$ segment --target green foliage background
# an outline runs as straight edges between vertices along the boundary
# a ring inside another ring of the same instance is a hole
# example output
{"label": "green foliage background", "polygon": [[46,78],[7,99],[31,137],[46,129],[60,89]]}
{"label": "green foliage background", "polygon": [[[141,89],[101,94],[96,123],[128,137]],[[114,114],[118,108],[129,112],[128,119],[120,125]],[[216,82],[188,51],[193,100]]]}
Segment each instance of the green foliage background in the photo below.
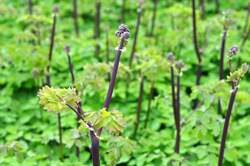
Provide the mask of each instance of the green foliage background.
{"label": "green foliage background", "polygon": [[[123,115],[126,121],[123,137],[113,138],[105,132],[101,139],[101,159],[102,165],[108,165],[118,156],[118,165],[148,165],[176,165],[175,161],[182,161],[182,166],[216,166],[223,122],[223,117],[217,113],[217,96],[221,97],[223,102],[223,112],[225,112],[231,88],[226,83],[218,84],[219,57],[220,43],[223,28],[221,23],[222,15],[215,13],[214,1],[210,0],[206,1],[206,19],[201,21],[197,4],[198,20],[198,37],[204,51],[204,65],[201,86],[195,88],[195,70],[196,58],[192,42],[192,34],[191,1],[187,0],[159,0],[154,37],[147,37],[150,28],[153,6],[153,2],[149,0],[145,1],[142,23],[138,39],[137,54],[141,57],[149,59],[149,63],[139,65],[135,62],[131,70],[132,80],[130,87],[128,99],[125,95],[125,84],[128,61],[135,29],[137,4],[136,0],[128,0],[126,4],[125,21],[131,31],[131,37],[121,60],[121,66],[118,73],[118,78],[110,108],[119,110]],[[78,0],[80,35],[79,39],[75,36],[72,17],[72,2],[68,0],[34,0],[34,15],[28,16],[27,1],[13,0],[0,0],[0,151],[0,166],[35,166],[60,165],[64,166],[91,165],[91,158],[89,150],[90,142],[86,131],[76,130],[76,119],[74,114],[70,112],[62,112],[64,155],[64,161],[59,160],[59,151],[56,115],[46,112],[39,106],[37,92],[42,87],[49,46],[49,41],[52,18],[52,8],[55,3],[59,6],[59,10],[52,66],[52,86],[68,88],[71,84],[66,55],[64,51],[64,45],[69,44],[72,49],[71,53],[76,73],[77,82],[83,86],[82,102],[84,110],[93,111],[99,110],[102,106],[108,85],[106,77],[108,69],[107,65],[101,66],[95,57],[95,43],[99,43],[101,47],[100,58],[105,62],[106,48],[106,32],[108,31],[110,46],[110,62],[112,62],[117,42],[114,34],[119,24],[121,5],[121,0],[103,0],[101,12],[101,37],[98,41],[93,38],[95,6],[95,0]],[[232,116],[225,154],[225,166],[245,166],[250,165],[250,104],[249,73],[241,82]],[[168,67],[160,64],[166,60],[165,56],[168,51],[174,52],[178,59],[182,59],[186,65],[181,80],[181,109],[183,128],[182,133],[181,152],[180,156],[174,153],[175,132],[172,110],[169,71]],[[234,24],[229,30],[226,47],[226,53],[234,45],[240,45],[242,38],[242,32],[247,12],[247,0],[228,0],[221,2],[221,11],[231,10]],[[137,100],[139,88],[139,80],[138,68],[144,69],[146,77],[140,125],[137,141],[126,139],[132,136],[134,128]],[[144,123],[146,115],[147,101],[152,80],[155,82],[154,97],[148,126],[144,129]],[[233,65],[237,66],[238,61],[250,63],[250,43],[248,38],[246,45],[233,60]],[[202,105],[196,112],[192,111],[191,100],[197,96],[202,101]],[[39,39],[33,33],[34,28],[40,30],[40,45],[32,44]],[[75,145],[81,146],[81,154],[79,160],[75,155]],[[227,76],[229,73],[226,57],[225,63]],[[126,152],[132,150],[132,155]]]}

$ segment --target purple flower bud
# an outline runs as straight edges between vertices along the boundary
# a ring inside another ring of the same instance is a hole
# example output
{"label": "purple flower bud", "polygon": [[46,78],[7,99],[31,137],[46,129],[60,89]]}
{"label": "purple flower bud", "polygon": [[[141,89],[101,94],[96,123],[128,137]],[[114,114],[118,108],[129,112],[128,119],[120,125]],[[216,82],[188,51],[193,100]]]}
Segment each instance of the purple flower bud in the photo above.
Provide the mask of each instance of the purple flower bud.
{"label": "purple flower bud", "polygon": [[180,70],[185,66],[184,62],[181,60],[180,60],[176,62],[176,68]]}
{"label": "purple flower bud", "polygon": [[172,52],[168,52],[170,53],[167,53],[167,60],[171,63],[173,63],[175,61],[175,57],[173,53]]}
{"label": "purple flower bud", "polygon": [[129,32],[126,32],[122,33],[121,37],[122,35],[122,38],[127,39],[129,38],[130,34]]}
{"label": "purple flower bud", "polygon": [[70,53],[71,49],[69,45],[65,45],[64,49],[67,54]]}
{"label": "purple flower bud", "polygon": [[235,45],[236,46],[231,47],[231,49],[229,51],[229,56],[231,57],[237,54],[239,50],[239,47]]}
{"label": "purple flower bud", "polygon": [[118,29],[118,31],[114,34],[118,37],[122,37],[124,39],[128,39],[130,35],[130,32],[127,26],[123,24],[121,24]]}
{"label": "purple flower bud", "polygon": [[57,14],[59,12],[59,8],[58,5],[55,5],[53,8],[52,12],[55,14]]}

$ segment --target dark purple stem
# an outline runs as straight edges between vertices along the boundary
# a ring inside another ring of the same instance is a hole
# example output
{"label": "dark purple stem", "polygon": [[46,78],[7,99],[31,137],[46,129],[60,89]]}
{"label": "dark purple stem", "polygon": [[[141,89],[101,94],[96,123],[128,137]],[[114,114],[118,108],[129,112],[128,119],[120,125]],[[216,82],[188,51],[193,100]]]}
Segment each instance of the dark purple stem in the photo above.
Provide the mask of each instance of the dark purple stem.
{"label": "dark purple stem", "polygon": [[75,32],[77,37],[79,37],[79,31],[78,16],[78,9],[77,0],[73,0],[73,16],[74,26]]}
{"label": "dark purple stem", "polygon": [[199,0],[199,4],[201,13],[201,19],[205,19],[205,0]]}
{"label": "dark purple stem", "polygon": [[[54,46],[54,41],[56,29],[56,19],[57,21],[56,13],[53,17],[53,21],[51,33],[50,40],[50,45],[48,57],[48,64],[46,70],[47,74],[46,72],[46,84],[49,86],[51,86],[51,80],[50,69],[51,65],[52,57]],[[59,141],[61,149],[61,157],[63,160],[63,150],[62,137],[62,133],[61,116],[59,112],[57,115],[58,127],[59,137]]]}
{"label": "dark purple stem", "polygon": [[96,38],[97,40],[95,51],[95,56],[98,57],[99,57],[100,47],[99,41],[98,41],[100,37],[100,25],[101,9],[101,4],[100,0],[96,0],[96,7],[95,22],[94,36],[95,40]]}
{"label": "dark purple stem", "polygon": [[61,160],[63,160],[64,156],[64,151],[63,153],[64,150],[62,142],[62,128],[61,119],[61,115],[59,112],[57,115],[58,126],[59,136],[60,150],[61,156]]}
{"label": "dark purple stem", "polygon": [[107,29],[106,36],[106,62],[108,65],[109,61],[110,48],[109,44],[110,46],[109,41],[109,33]]}
{"label": "dark purple stem", "polygon": [[241,47],[239,47],[243,49],[248,38],[249,38],[250,34],[250,26],[247,31],[247,33],[246,31],[243,37],[243,39],[241,43]]}
{"label": "dark purple stem", "polygon": [[[219,75],[219,79],[222,80],[224,79],[224,58],[225,50],[226,40],[227,34],[227,30],[224,26],[224,30],[221,43],[220,58],[220,68]],[[218,105],[218,113],[221,114],[222,114],[222,108],[221,101],[219,98]]]}
{"label": "dark purple stem", "polygon": [[215,0],[215,7],[216,13],[220,13],[220,0]]}
{"label": "dark purple stem", "polygon": [[[132,66],[133,61],[135,52],[136,50],[137,43],[139,31],[140,25],[141,23],[142,9],[141,5],[140,5],[137,11],[137,18],[136,27],[135,31],[134,38],[132,46],[132,48],[129,60],[129,68],[133,67]],[[128,96],[128,92],[130,81],[129,73],[127,73],[126,78],[126,96]]]}
{"label": "dark purple stem", "polygon": [[140,8],[139,6],[137,13],[137,18],[136,27],[134,35],[134,39],[133,41],[132,48],[129,60],[129,65],[130,69],[132,67],[132,63],[134,58],[134,55],[136,51],[137,42],[138,38],[139,30],[141,22],[142,10],[141,6]]}
{"label": "dark purple stem", "polygon": [[100,166],[99,150],[99,139],[94,132],[95,131],[90,131],[91,145],[92,160],[93,166]]}
{"label": "dark purple stem", "polygon": [[117,50],[116,52],[114,65],[111,78],[108,90],[108,93],[107,93],[105,101],[103,107],[107,109],[108,109],[111,101],[113,91],[115,84],[116,77],[118,70],[120,59],[120,58],[122,51],[124,43],[125,42],[123,38],[122,38],[119,45]]}
{"label": "dark purple stem", "polygon": [[68,63],[69,69],[71,77],[72,84],[74,87],[75,81],[74,68],[71,58],[72,57],[68,54],[67,53]]}
{"label": "dark purple stem", "polygon": [[28,4],[29,14],[32,15],[33,13],[33,4],[32,0],[28,0]]}
{"label": "dark purple stem", "polygon": [[155,23],[157,12],[158,0],[154,0],[154,4],[153,13],[151,21],[151,29],[149,35],[149,36],[153,36],[154,33]]}
{"label": "dark purple stem", "polygon": [[227,110],[225,119],[223,131],[222,136],[220,147],[218,163],[218,166],[222,166],[223,165],[224,153],[226,141],[227,136],[228,132],[229,124],[232,111],[235,99],[238,89],[238,87],[234,87],[236,88],[233,88],[231,94],[230,99]]}
{"label": "dark purple stem", "polygon": [[[74,87],[75,85],[75,79],[74,70],[74,66],[72,62],[71,57],[69,53],[67,53],[68,61],[69,70],[71,77],[72,86]],[[81,102],[78,102],[77,105],[77,110],[81,115],[82,111],[81,106]],[[80,149],[77,145],[76,150],[76,155],[79,159],[80,155]],[[77,121],[81,120],[80,119],[79,114],[77,117]],[[77,127],[78,126],[81,124],[77,123]],[[75,92],[78,94],[78,91]]]}
{"label": "dark purple stem", "polygon": [[196,77],[196,85],[200,85],[200,81],[202,74],[202,65],[201,64],[197,64]]}
{"label": "dark purple stem", "polygon": [[46,84],[49,86],[51,86],[50,71],[52,57],[54,45],[54,41],[56,28],[56,21],[57,19],[55,14],[53,17],[53,21],[51,34],[50,39],[50,45],[48,57],[47,73],[46,74]]}
{"label": "dark purple stem", "polygon": [[[107,29],[106,34],[106,63],[109,64],[109,58],[110,50],[109,37],[109,33]],[[110,79],[111,75],[110,77],[110,72],[108,72],[107,77],[109,82],[111,78]]]}
{"label": "dark purple stem", "polygon": [[[197,33],[196,16],[195,4],[195,0],[192,0],[192,19],[193,35],[193,43],[194,47],[198,62],[197,64],[196,77],[196,85],[199,85],[200,83],[201,76],[202,70],[202,57],[198,44]],[[195,100],[194,103],[194,107],[195,109],[198,103],[198,100]]]}
{"label": "dark purple stem", "polygon": [[172,102],[173,111],[175,126],[177,129],[177,113],[176,115],[177,111],[176,99],[175,88],[175,84],[174,77],[175,79],[174,74],[174,68],[171,64],[170,71],[171,69],[171,79],[170,77],[171,81],[171,88]]}
{"label": "dark purple stem", "polygon": [[[116,52],[115,58],[114,65],[110,82],[108,90],[105,101],[103,107],[104,108],[109,109],[109,107],[111,100],[113,91],[115,84],[116,77],[118,70],[120,59],[120,58],[125,41],[125,39],[123,38],[121,38],[119,45]],[[91,130],[90,132],[91,142],[92,144],[91,148],[92,156],[93,166],[98,166],[100,165],[99,150],[99,140],[96,136]],[[99,130],[98,128],[98,135],[101,135],[102,129],[101,127]]]}
{"label": "dark purple stem", "polygon": [[180,120],[181,122],[180,109],[180,74],[178,74],[177,77],[177,89],[176,104],[176,122],[177,120],[176,127],[176,139],[175,148],[175,152],[178,153],[180,152],[180,147],[181,133],[181,129],[180,122],[181,124]]}
{"label": "dark purple stem", "polygon": [[220,72],[219,79],[222,80],[224,79],[224,58],[225,50],[226,40],[227,34],[227,30],[225,27],[224,30],[221,43],[220,58]]}
{"label": "dark purple stem", "polygon": [[139,90],[139,94],[137,102],[137,106],[136,117],[135,127],[133,135],[133,138],[137,139],[136,138],[138,129],[139,129],[140,120],[140,116],[142,108],[142,103],[144,91],[144,75],[142,74],[140,82]]}
{"label": "dark purple stem", "polygon": [[247,13],[244,25],[243,29],[242,33],[243,31],[243,36],[244,36],[247,30],[249,24],[250,12],[250,2],[247,8]]}
{"label": "dark purple stem", "polygon": [[147,111],[146,116],[144,127],[145,128],[147,128],[147,126],[149,119],[151,111],[151,105],[153,97],[154,83],[153,81],[151,84],[150,91],[148,99]]}
{"label": "dark purple stem", "polygon": [[197,31],[196,18],[196,14],[195,5],[196,7],[195,2],[195,0],[192,0],[192,19],[193,35],[193,42],[196,54],[198,61],[199,62],[201,63],[202,61],[201,53],[199,49],[197,35]]}

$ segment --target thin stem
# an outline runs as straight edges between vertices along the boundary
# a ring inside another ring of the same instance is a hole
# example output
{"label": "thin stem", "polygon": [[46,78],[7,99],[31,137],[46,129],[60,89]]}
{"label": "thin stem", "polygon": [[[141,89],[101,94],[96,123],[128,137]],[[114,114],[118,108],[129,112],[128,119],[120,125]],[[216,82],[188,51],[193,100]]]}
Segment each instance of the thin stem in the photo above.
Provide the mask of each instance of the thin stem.
{"label": "thin stem", "polygon": [[[129,60],[129,68],[133,67],[132,66],[133,61],[136,50],[138,37],[140,25],[141,24],[142,8],[142,4],[140,4],[137,11],[137,18],[136,27],[135,31],[134,38],[132,46],[132,48]],[[130,81],[129,73],[127,73],[126,76],[126,96],[128,96],[128,92]]]}
{"label": "thin stem", "polygon": [[142,8],[140,5],[137,11],[137,18],[136,27],[134,35],[134,39],[133,41],[132,48],[129,60],[129,65],[130,69],[132,67],[132,63],[134,58],[134,55],[136,51],[138,37],[141,21],[142,12]]}
{"label": "thin stem", "polygon": [[247,8],[247,13],[244,25],[243,29],[242,33],[243,31],[243,36],[244,36],[247,30],[249,24],[250,12],[250,3],[249,6]]}
{"label": "thin stem", "polygon": [[230,56],[228,60],[229,72],[232,72],[233,71],[232,66],[232,58]]}
{"label": "thin stem", "polygon": [[177,113],[176,115],[177,111],[176,99],[175,86],[175,82],[174,77],[175,79],[174,72],[174,68],[172,64],[170,68],[171,72],[171,87],[172,101],[173,112],[175,125],[176,129],[177,127]]}
{"label": "thin stem", "polygon": [[151,111],[151,105],[153,97],[154,83],[155,82],[152,82],[150,87],[150,91],[148,99],[147,111],[146,116],[144,127],[145,128],[147,128],[147,123],[148,125],[149,118]]}
{"label": "thin stem", "polygon": [[194,47],[198,61],[199,62],[201,63],[202,62],[202,58],[201,53],[199,49],[197,35],[197,31],[196,18],[196,14],[195,5],[196,7],[195,3],[195,0],[192,0],[192,19],[193,35],[193,41]]}
{"label": "thin stem", "polygon": [[181,132],[181,123],[180,108],[180,74],[178,74],[177,77],[177,88],[176,103],[176,122],[177,120],[176,127],[176,139],[175,148],[175,152],[178,153],[180,152],[180,148]]}
{"label": "thin stem", "polygon": [[173,29],[174,31],[176,26],[175,25],[175,17],[172,15],[170,15],[170,19],[172,31]]}
{"label": "thin stem", "polygon": [[124,23],[125,21],[125,12],[126,4],[126,0],[122,0],[121,12],[120,23]]}
{"label": "thin stem", "polygon": [[205,0],[199,0],[199,4],[201,13],[201,19],[205,19]]}
{"label": "thin stem", "polygon": [[111,78],[108,90],[105,101],[103,107],[107,109],[108,109],[111,101],[113,91],[115,84],[116,77],[118,70],[120,59],[120,58],[122,51],[124,43],[125,42],[123,38],[122,38],[120,42],[119,46],[116,52],[115,58],[114,65]]}
{"label": "thin stem", "polygon": [[[71,57],[68,51],[67,55],[68,59],[69,72],[70,72],[72,85],[74,88],[75,84],[75,80],[74,67],[72,62]],[[82,111],[81,106],[81,102],[78,102],[77,105],[77,110],[80,114],[82,113],[81,109]],[[80,155],[80,149],[77,145],[76,150],[76,155],[79,159]],[[81,119],[80,118],[78,114],[77,117],[77,122]],[[77,125],[79,128],[80,123],[77,123]],[[75,92],[78,94],[78,91]]]}
{"label": "thin stem", "polygon": [[216,13],[220,13],[220,0],[215,0],[215,9]]}
{"label": "thin stem", "polygon": [[222,136],[220,147],[219,153],[218,166],[222,166],[224,157],[224,153],[226,141],[230,120],[231,115],[235,99],[238,89],[238,87],[234,87],[231,92],[231,94],[227,110],[225,119],[223,131]]}
{"label": "thin stem", "polygon": [[50,70],[52,57],[54,45],[54,41],[56,28],[56,21],[57,19],[55,14],[53,17],[53,21],[51,34],[50,39],[50,44],[48,58],[48,64],[46,70],[47,74],[46,72],[46,83],[48,86],[52,86],[51,85]]}
{"label": "thin stem", "polygon": [[[219,75],[219,79],[222,80],[224,79],[224,60],[225,48],[226,42],[227,32],[227,28],[224,27],[224,30],[221,43],[220,58],[220,68]],[[222,108],[221,101],[219,98],[218,105],[218,113],[221,114],[222,114]]]}
{"label": "thin stem", "polygon": [[59,112],[57,115],[58,126],[59,136],[60,150],[61,156],[61,160],[63,160],[64,156],[64,151],[63,153],[64,149],[62,142],[62,128],[61,119],[61,115]]}
{"label": "thin stem", "polygon": [[[56,23],[57,19],[56,14],[54,14],[53,18],[52,31],[51,29],[50,44],[48,58],[48,64],[46,68],[46,84],[49,86],[51,86],[51,79],[50,70],[52,58],[54,46],[54,41],[56,29]],[[61,115],[59,112],[57,115],[58,126],[59,140],[59,142],[61,150],[61,159],[63,159],[63,151],[62,134],[62,128],[61,119]]]}
{"label": "thin stem", "polygon": [[133,138],[137,139],[136,138],[138,129],[139,129],[140,120],[140,116],[142,107],[142,103],[144,91],[144,76],[145,75],[141,74],[141,77],[139,89],[139,94],[137,102],[137,106],[136,117],[135,127],[134,129]]}
{"label": "thin stem", "polygon": [[[106,63],[109,64],[109,60],[110,50],[109,37],[109,33],[107,29],[106,34]],[[107,77],[108,81],[110,81],[111,77],[110,72],[108,72]]]}
{"label": "thin stem", "polygon": [[92,125],[90,122],[86,122],[86,121],[80,112],[84,112],[83,111],[79,111],[75,109],[75,108],[68,104],[66,104],[70,109],[74,111],[79,119],[80,119],[88,126],[89,130],[89,132],[91,140],[91,148],[92,158],[93,166],[100,166],[99,151],[99,139],[96,134]]}
{"label": "thin stem", "polygon": [[222,108],[221,99],[219,97],[218,104],[218,114],[219,114],[223,116]]}
{"label": "thin stem", "polygon": [[29,14],[32,15],[33,13],[33,4],[32,0],[28,0],[28,6]]}
{"label": "thin stem", "polygon": [[224,59],[225,49],[227,34],[227,30],[225,27],[224,30],[221,43],[220,58],[220,72],[219,79],[222,80],[224,79]]}
{"label": "thin stem", "polygon": [[109,61],[110,50],[109,37],[109,33],[107,29],[106,34],[106,62],[108,65]]}
{"label": "thin stem", "polygon": [[151,29],[149,35],[149,36],[153,36],[154,33],[155,23],[157,12],[158,0],[154,0],[154,4],[153,13],[151,21]]}
{"label": "thin stem", "polygon": [[79,31],[78,16],[78,9],[77,0],[73,0],[73,18],[75,33],[78,38],[79,36]]}
{"label": "thin stem", "polygon": [[[195,8],[196,4],[194,3],[197,1],[193,0],[192,1],[192,19],[193,35],[193,43],[197,59],[198,60],[196,72],[196,86],[200,85],[200,82],[202,74],[202,55],[198,44],[197,31],[196,16],[196,12]],[[196,109],[198,105],[198,99],[195,99],[193,105],[193,109]]]}
{"label": "thin stem", "polygon": [[248,38],[249,38],[250,34],[250,28],[249,26],[247,33],[246,31],[243,37],[243,39],[241,43],[241,47],[239,47],[243,49]]}
{"label": "thin stem", "polygon": [[196,85],[200,85],[200,81],[202,74],[202,64],[197,64],[196,77]]}
{"label": "thin stem", "polygon": [[98,57],[99,57],[100,47],[99,41],[98,41],[100,37],[100,25],[101,9],[101,2],[100,0],[96,0],[96,7],[95,22],[94,37],[97,41],[95,51],[95,56]]}
{"label": "thin stem", "polygon": [[70,53],[67,53],[68,62],[69,70],[71,76],[71,80],[73,87],[75,83],[74,67],[71,59],[71,56],[68,54]]}

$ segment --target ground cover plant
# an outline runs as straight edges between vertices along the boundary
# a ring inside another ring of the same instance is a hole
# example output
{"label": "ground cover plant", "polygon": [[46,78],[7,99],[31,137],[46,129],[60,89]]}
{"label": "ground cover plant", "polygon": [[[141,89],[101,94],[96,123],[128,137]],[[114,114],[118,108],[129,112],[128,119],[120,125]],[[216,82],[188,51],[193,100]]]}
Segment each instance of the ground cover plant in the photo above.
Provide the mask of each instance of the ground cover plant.
{"label": "ground cover plant", "polygon": [[243,0],[214,1],[196,0],[74,0],[65,1],[51,0],[42,1],[34,0],[17,1],[0,0],[0,151],[0,166],[56,166],[105,165],[109,166],[120,165],[138,166],[151,165],[173,166],[177,165],[188,166],[250,166],[250,92],[249,88],[250,38],[250,2]]}

